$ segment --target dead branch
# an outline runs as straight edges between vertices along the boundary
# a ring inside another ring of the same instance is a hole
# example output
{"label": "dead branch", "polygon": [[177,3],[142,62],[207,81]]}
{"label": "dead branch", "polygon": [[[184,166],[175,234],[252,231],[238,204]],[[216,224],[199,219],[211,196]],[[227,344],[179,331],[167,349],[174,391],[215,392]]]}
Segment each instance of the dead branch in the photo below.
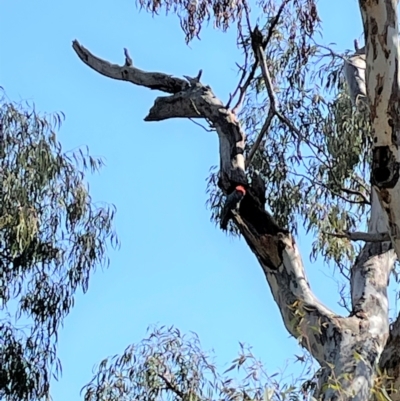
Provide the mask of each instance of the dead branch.
{"label": "dead branch", "polygon": [[[153,90],[158,90],[173,94],[177,93],[188,88],[189,85],[187,81],[183,79],[173,77],[164,73],[148,72],[143,71],[130,65],[119,66],[115,64],[112,64],[95,56],[75,40],[73,43],[73,48],[80,59],[88,66],[102,75],[106,76],[113,79],[127,81],[139,86],[143,86]],[[128,62],[129,64],[129,59],[132,60],[129,56]],[[127,52],[125,52],[126,57]]]}
{"label": "dead branch", "polygon": [[[290,333],[301,340],[303,344],[321,364],[325,361],[324,345],[327,340],[327,333],[333,333],[339,329],[336,315],[318,300],[311,290],[297,245],[289,232],[277,224],[271,214],[264,209],[265,188],[254,180],[254,188],[248,184],[245,172],[244,155],[245,135],[235,114],[224,106],[209,87],[197,82],[189,84],[185,80],[172,77],[166,74],[145,72],[133,66],[117,66],[95,57],[75,40],[74,48],[80,58],[91,68],[108,77],[125,80],[141,86],[162,90],[170,95],[157,98],[145,121],[159,121],[171,118],[206,118],[215,128],[219,138],[220,168],[218,185],[232,202],[227,209],[246,241],[256,256],[265,274],[274,297],[280,309],[285,325]],[[314,330],[321,326],[324,330]]]}
{"label": "dead branch", "polygon": [[171,95],[157,98],[144,121],[160,121],[172,118],[204,118],[216,129],[220,142],[220,163],[219,186],[225,194],[230,194],[238,185],[246,188],[248,184],[245,172],[244,152],[245,140],[245,135],[235,115],[223,105],[221,101],[214,95],[211,88],[200,83],[201,72],[194,78],[186,77],[186,80],[173,77],[164,73],[152,72],[146,72],[135,67],[126,65],[120,66],[110,63],[95,56],[74,40],[73,47],[80,59],[87,65],[94,70],[105,76],[115,79],[127,81],[137,85],[166,92]]}
{"label": "dead branch", "polygon": [[[296,134],[298,139],[297,152],[299,158],[301,158],[300,149],[300,145],[302,137],[300,130],[295,127],[279,110],[279,102],[274,90],[271,77],[267,66],[265,53],[264,51],[262,35],[257,26],[256,26],[252,33],[252,46],[255,53],[256,60],[257,60],[261,67],[263,77],[266,87],[269,100],[269,105],[270,109],[263,127],[270,126],[273,118],[276,115],[282,123],[289,127],[290,130]],[[257,149],[255,146],[260,144],[264,136],[267,132],[267,129],[262,129],[249,154],[252,158]],[[251,160],[246,163],[250,165]]]}

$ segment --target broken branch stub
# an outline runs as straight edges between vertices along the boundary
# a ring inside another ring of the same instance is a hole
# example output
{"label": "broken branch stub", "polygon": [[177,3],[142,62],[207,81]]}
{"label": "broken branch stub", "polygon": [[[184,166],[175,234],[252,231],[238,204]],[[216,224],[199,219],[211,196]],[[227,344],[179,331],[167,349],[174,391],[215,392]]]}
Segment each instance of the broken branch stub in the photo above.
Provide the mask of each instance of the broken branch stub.
{"label": "broken branch stub", "polygon": [[199,82],[200,76],[188,81],[167,74],[155,72],[145,72],[128,63],[122,66],[110,63],[95,56],[78,42],[74,40],[73,47],[79,58],[88,66],[103,75],[113,79],[128,81],[136,85],[158,90],[171,94],[170,96],[157,97],[145,121],[159,121],[171,118],[203,118],[210,122],[217,132],[219,137],[220,153],[220,173],[219,186],[225,194],[230,194],[237,185],[247,186],[244,155],[245,135],[236,117],[214,94],[209,86],[204,85]]}
{"label": "broken branch stub", "polygon": [[[245,239],[261,264],[283,317],[286,326],[291,334],[297,337],[305,334],[308,342],[304,344],[319,361],[323,361],[323,349],[320,334],[309,327],[324,324],[334,327],[336,323],[331,320],[334,313],[325,307],[312,293],[307,281],[303,263],[294,240],[288,231],[277,225],[270,213],[265,210],[265,187],[259,183],[253,187],[247,185],[244,155],[245,135],[236,115],[221,102],[213,93],[211,88],[195,80],[186,81],[166,74],[141,71],[132,65],[117,66],[98,58],[75,41],[73,46],[78,55],[85,64],[102,74],[111,78],[130,81],[135,84],[166,92],[171,95],[157,98],[145,121],[159,121],[170,118],[205,118],[217,132],[219,137],[220,169],[219,185],[227,196],[237,190],[243,194],[227,213],[230,213]],[[297,314],[297,305],[308,306],[302,312],[300,320]],[[301,322],[302,328],[298,328]]]}
{"label": "broken branch stub", "polygon": [[[103,75],[116,79],[124,80],[153,89],[157,89],[169,94],[157,98],[147,117],[146,121],[159,121],[170,118],[205,118],[218,133],[221,159],[219,185],[231,202],[226,216],[233,219],[247,243],[259,261],[288,332],[299,340],[327,372],[319,390],[327,395],[325,399],[339,399],[357,401],[364,401],[372,386],[374,377],[374,367],[378,361],[388,334],[387,327],[379,327],[387,322],[386,291],[381,291],[385,284],[393,262],[391,258],[382,259],[379,246],[375,246],[378,255],[373,255],[373,261],[367,258],[369,252],[364,252],[365,259],[360,260],[355,270],[355,284],[352,288],[353,302],[357,307],[357,313],[346,318],[337,315],[323,304],[312,292],[297,244],[290,233],[275,222],[271,214],[265,210],[265,188],[259,177],[253,176],[253,185],[248,187],[245,172],[244,153],[245,135],[236,115],[224,105],[213,93],[211,88],[194,79],[184,80],[160,73],[144,72],[131,65],[117,66],[96,57],[74,41],[74,49],[83,62]],[[349,391],[349,396],[343,398],[339,390],[324,386],[333,377],[343,377],[342,383]],[[368,307],[378,298],[380,303],[368,313]],[[360,360],[355,360],[354,353],[360,347],[362,351]],[[277,111],[279,118],[286,120]],[[351,372],[346,377],[342,372]]]}

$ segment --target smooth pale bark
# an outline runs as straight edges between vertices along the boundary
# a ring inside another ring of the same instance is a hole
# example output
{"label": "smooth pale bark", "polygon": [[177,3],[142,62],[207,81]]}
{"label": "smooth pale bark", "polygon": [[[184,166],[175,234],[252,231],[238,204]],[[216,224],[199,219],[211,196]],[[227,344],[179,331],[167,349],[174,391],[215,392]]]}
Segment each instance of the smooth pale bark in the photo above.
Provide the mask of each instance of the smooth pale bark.
{"label": "smooth pale bark", "polygon": [[[278,304],[288,331],[297,338],[301,335],[310,338],[303,340],[309,343],[308,348],[313,348],[313,354],[321,363],[324,359],[321,335],[314,327],[319,327],[323,322],[331,331],[337,323],[331,319],[336,315],[319,302],[311,291],[306,276],[304,268],[297,246],[289,233],[277,225],[261,203],[251,187],[241,203],[239,213],[235,213],[234,218],[244,237],[258,259],[266,275],[275,299]],[[248,187],[244,169],[244,163],[237,163],[237,156],[243,159],[244,135],[236,116],[215,96],[210,88],[198,82],[191,85],[186,81],[174,77],[172,86],[167,83],[173,78],[166,74],[145,72],[131,66],[116,66],[97,58],[75,40],[73,47],[82,61],[101,74],[116,79],[128,80],[133,83],[170,93],[170,96],[158,97],[145,120],[150,121],[159,121],[169,118],[183,117],[192,118],[204,118],[212,123],[218,134],[220,142],[220,178],[219,185],[226,194],[238,181],[238,177],[245,177],[241,182]],[[180,92],[175,91],[180,85]],[[303,326],[300,330],[299,323]]]}
{"label": "smooth pale bark", "polygon": [[[399,168],[400,156],[399,152],[400,130],[399,105],[400,99],[399,82],[399,44],[398,29],[397,0],[377,0],[373,1],[359,0],[360,9],[364,26],[367,68],[366,73],[366,86],[373,133],[373,159],[371,175],[372,181],[388,219],[388,229],[396,253],[400,256],[400,195]],[[390,335],[380,362],[381,371],[393,379],[391,385],[396,391],[390,391],[392,400],[400,400],[400,314],[391,328]]]}
{"label": "smooth pale bark", "polygon": [[[337,359],[334,364],[335,376],[339,375],[342,386],[349,394],[355,394],[353,400],[368,400],[376,373],[376,366],[384,349],[389,334],[388,305],[387,288],[389,281],[389,276],[396,259],[394,251],[390,250],[391,246],[390,242],[366,243],[357,259],[355,264],[351,270],[351,276],[350,283],[351,287],[352,315],[358,318],[358,329],[350,333],[343,332],[343,343],[340,348]],[[368,230],[370,234],[386,232],[387,222],[386,216],[383,212],[375,191],[373,191],[371,202],[371,215]]]}
{"label": "smooth pale bark", "polygon": [[400,126],[399,55],[398,32],[397,0],[359,0],[360,8],[364,27],[366,50],[366,87],[372,127],[373,139],[373,159],[371,171],[371,180],[378,194],[383,208],[388,217],[388,229],[396,253],[400,256],[400,184],[399,177],[400,155],[399,151],[400,139]]}
{"label": "smooth pale bark", "polygon": [[[127,62],[124,66],[114,65],[95,56],[75,41],[73,47],[80,59],[94,70],[110,78],[129,81],[135,84],[166,92],[166,96],[158,97],[145,120],[150,121],[159,121],[170,118],[204,118],[215,128],[219,136],[220,174],[219,186],[226,195],[239,183],[246,187],[247,191],[237,208],[231,212],[233,219],[261,266],[282,316],[284,324],[290,334],[299,339],[302,345],[308,349],[321,366],[320,385],[316,394],[320,399],[327,400],[339,399],[364,401],[369,398],[378,362],[388,336],[388,304],[386,291],[389,273],[395,260],[393,251],[388,250],[388,243],[370,243],[365,246],[352,271],[351,293],[354,310],[349,317],[338,316],[320,302],[315,296],[310,287],[299,250],[292,235],[285,229],[277,225],[273,218],[264,208],[265,197],[260,193],[260,185],[253,187],[246,181],[244,155],[245,135],[235,114],[216,98],[211,89],[195,79],[184,80],[160,73],[141,71]],[[369,229],[370,234],[387,232],[385,216],[375,196],[372,200],[372,214]]]}

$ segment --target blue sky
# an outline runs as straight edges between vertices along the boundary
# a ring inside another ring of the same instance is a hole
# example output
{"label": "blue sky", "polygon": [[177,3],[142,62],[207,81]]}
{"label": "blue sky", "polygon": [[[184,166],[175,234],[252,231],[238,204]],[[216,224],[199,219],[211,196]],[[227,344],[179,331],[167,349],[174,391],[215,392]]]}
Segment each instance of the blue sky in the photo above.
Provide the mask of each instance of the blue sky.
{"label": "blue sky", "polygon": [[[143,338],[148,324],[175,324],[180,330],[197,332],[205,350],[214,349],[220,363],[227,363],[237,355],[239,341],[251,344],[256,355],[263,360],[271,373],[283,366],[286,359],[299,352],[296,341],[288,337],[257,261],[243,241],[227,237],[209,221],[209,213],[205,207],[205,182],[210,166],[218,163],[217,137],[190,122],[181,120],[147,123],[142,122],[158,93],[100,76],[78,60],[71,47],[72,40],[77,39],[95,54],[112,62],[123,63],[123,48],[128,47],[135,64],[140,68],[180,75],[196,75],[199,69],[203,69],[202,81],[212,86],[216,95],[225,100],[236,84],[235,61],[240,61],[233,31],[224,34],[209,27],[203,31],[202,40],[185,45],[178,19],[173,15],[154,18],[136,9],[134,0],[96,1],[4,0],[0,6],[0,24],[1,48],[0,83],[12,100],[34,100],[37,109],[44,112],[63,111],[67,119],[58,135],[65,150],[88,144],[92,154],[105,157],[107,165],[99,175],[88,177],[93,199],[115,204],[117,208],[116,228],[121,241],[121,250],[110,252],[111,264],[109,269],[97,272],[93,277],[87,294],[77,296],[74,308],[59,335],[59,353],[63,366],[63,378],[53,384],[52,396],[55,401],[73,401],[78,399],[80,388],[90,380],[93,366],[108,355],[122,352],[127,345]],[[339,50],[352,47],[353,40],[362,34],[357,0],[320,0],[320,10],[324,26],[323,43],[336,42]],[[321,264],[311,264],[308,259],[311,238],[298,238],[313,287],[318,296],[336,310],[336,284],[330,277],[332,272]]]}

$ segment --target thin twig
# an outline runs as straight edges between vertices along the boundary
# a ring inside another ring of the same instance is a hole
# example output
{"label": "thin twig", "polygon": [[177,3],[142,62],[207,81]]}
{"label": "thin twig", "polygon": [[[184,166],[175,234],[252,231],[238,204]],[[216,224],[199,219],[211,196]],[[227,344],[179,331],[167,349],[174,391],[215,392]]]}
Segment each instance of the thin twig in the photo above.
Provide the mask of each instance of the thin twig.
{"label": "thin twig", "polygon": [[[320,181],[312,179],[312,178],[301,173],[300,173],[290,170],[289,173],[295,176],[306,179],[308,181],[313,185],[317,185],[322,187],[326,189],[332,194],[345,201],[354,204],[370,204],[370,201],[367,201],[365,197],[361,197],[364,199],[361,201],[357,201],[346,197],[334,190],[326,184]],[[339,190],[344,190],[347,188],[339,188]],[[356,195],[360,195],[358,192],[357,194],[353,194]]]}
{"label": "thin twig", "polygon": [[202,117],[202,115],[197,108],[192,99],[190,99],[190,101],[195,111],[198,115]]}
{"label": "thin twig", "polygon": [[[235,115],[243,103],[247,90],[254,78],[259,63],[256,53],[255,56],[256,59],[246,80],[244,84],[242,85],[245,75],[246,68],[243,68],[243,73],[240,80],[238,85],[232,95],[231,95],[226,107],[229,108],[231,102],[236,95],[239,90],[240,92],[239,98],[232,110]],[[277,14],[272,18],[271,23],[268,29],[265,40],[262,41],[262,45],[264,49],[265,49],[271,39],[273,33],[278,23],[284,8],[289,0],[284,0],[278,10]],[[251,28],[248,9],[246,7],[246,18],[248,27],[251,33]],[[245,59],[245,66],[247,65],[248,57],[247,51],[246,50]],[[243,34],[239,32],[243,44],[244,42]]]}
{"label": "thin twig", "polygon": [[235,114],[237,107],[238,109],[238,104],[242,102],[242,99],[241,101],[243,90],[242,83],[245,78],[247,71],[246,69],[248,62],[249,55],[244,44],[245,40],[243,36],[242,31],[241,24],[238,31],[238,32],[241,42],[244,47],[245,56],[244,65],[244,67],[240,66],[236,63],[237,67],[242,71],[242,73],[241,77],[237,86],[232,94],[230,94],[229,99],[225,107],[229,109],[231,102],[234,98],[239,90],[241,91],[241,94],[237,103],[233,109],[232,110]]}
{"label": "thin twig", "polygon": [[261,130],[248,155],[246,159],[246,168],[248,168],[254,156],[254,155],[259,147],[262,140],[264,136],[268,130],[275,114],[272,108],[270,108],[266,119]]}
{"label": "thin twig", "polygon": [[330,53],[328,54],[323,54],[322,53],[321,58],[329,56],[339,58],[346,62],[347,58],[342,55],[338,53],[337,53],[327,46],[326,46],[319,44],[314,40],[313,40],[316,46],[319,48],[327,50]]}
{"label": "thin twig", "polygon": [[206,131],[208,132],[212,132],[216,130],[214,129],[209,129],[204,126],[198,122],[193,119],[194,118],[189,118],[190,122],[191,121],[202,128]]}
{"label": "thin twig", "polygon": [[370,201],[361,191],[359,191],[344,187],[342,187],[334,174],[331,174],[331,176],[340,190],[348,194],[358,196],[362,198],[367,205],[368,203],[369,205]]}
{"label": "thin twig", "polygon": [[[254,78],[254,77],[258,64],[257,59],[253,64],[250,72],[243,86],[242,84],[246,75],[246,69],[248,62],[249,56],[245,46],[244,46],[245,52],[245,60],[244,67],[239,67],[243,70],[242,75],[236,88],[232,95],[231,95],[226,107],[229,108],[231,102],[236,95],[239,90],[240,94],[238,100],[232,110],[235,115],[241,106],[244,100],[245,95],[249,86]],[[249,12],[247,6],[245,6],[247,24],[250,32],[251,30],[249,15]],[[245,43],[245,41],[241,29],[239,31],[240,38],[243,44]]]}
{"label": "thin twig", "polygon": [[246,1],[244,4],[244,6],[246,19],[247,25],[249,32],[253,31],[252,30],[250,20],[250,14],[249,9]]}
{"label": "thin twig", "polygon": [[[241,88],[242,83],[246,75],[246,68],[241,66],[240,65],[236,63],[237,67],[242,71],[242,73],[237,86],[234,91],[234,92],[229,95],[229,99],[225,106],[228,110],[230,107],[230,105],[237,93]],[[246,65],[246,60],[245,62],[245,67]]]}
{"label": "thin twig", "polygon": [[[264,51],[262,44],[258,43],[255,49],[256,53],[256,57],[260,64],[270,103],[270,107],[273,113],[280,119],[282,123],[286,124],[297,136],[298,141],[297,146],[297,154],[299,158],[301,158],[300,149],[300,144],[303,136],[299,129],[296,128],[279,110],[279,102],[275,93],[273,86],[271,77],[268,68]],[[254,33],[256,33],[257,26]]]}
{"label": "thin twig", "polygon": [[251,70],[247,78],[245,83],[241,87],[240,85],[236,88],[236,94],[238,89],[240,92],[240,94],[237,102],[233,108],[232,107],[232,111],[235,115],[243,103],[248,87],[249,87],[253,80],[258,66],[258,62],[256,61],[253,65]]}
{"label": "thin twig", "polygon": [[364,201],[364,203],[369,204],[370,204],[370,200],[361,192],[356,190],[353,190],[349,188],[341,187],[340,185],[340,190],[341,190],[346,193],[350,195],[353,195],[361,197]]}
{"label": "thin twig", "polygon": [[266,36],[264,49],[265,49],[269,42],[272,36],[274,30],[278,23],[285,6],[288,4],[289,0],[284,0],[279,8],[277,13],[275,17],[273,17]]}
{"label": "thin twig", "polygon": [[186,80],[188,81],[191,86],[195,86],[196,84],[200,83],[201,76],[203,71],[200,68],[198,75],[196,77],[192,77],[185,75],[183,75]]}

